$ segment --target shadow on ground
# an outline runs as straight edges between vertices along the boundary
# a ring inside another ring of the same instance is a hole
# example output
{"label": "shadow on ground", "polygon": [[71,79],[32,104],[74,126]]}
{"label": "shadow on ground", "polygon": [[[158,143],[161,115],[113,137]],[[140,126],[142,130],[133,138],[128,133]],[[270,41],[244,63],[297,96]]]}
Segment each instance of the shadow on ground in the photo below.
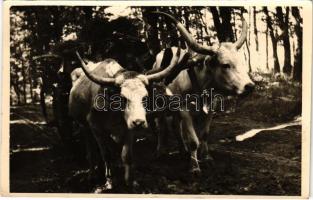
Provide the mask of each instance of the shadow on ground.
{"label": "shadow on ground", "polygon": [[[206,165],[202,164],[202,173],[200,177],[188,177],[186,162],[179,156],[175,142],[170,145],[169,153],[162,161],[154,158],[156,136],[150,135],[135,143],[135,159],[136,176],[139,186],[135,193],[172,194],[218,194],[265,195],[300,195],[301,181],[301,126],[293,126],[273,131],[264,131],[253,137],[241,142],[234,141],[235,136],[253,128],[273,126],[274,123],[253,119],[245,115],[231,113],[216,116],[213,124],[210,142],[211,152],[214,162]],[[35,192],[80,193],[91,192],[96,186],[87,181],[87,163],[78,151],[70,153],[62,144],[55,129],[44,124],[38,106],[11,107],[10,144],[10,192]],[[120,193],[124,191],[114,191]]]}

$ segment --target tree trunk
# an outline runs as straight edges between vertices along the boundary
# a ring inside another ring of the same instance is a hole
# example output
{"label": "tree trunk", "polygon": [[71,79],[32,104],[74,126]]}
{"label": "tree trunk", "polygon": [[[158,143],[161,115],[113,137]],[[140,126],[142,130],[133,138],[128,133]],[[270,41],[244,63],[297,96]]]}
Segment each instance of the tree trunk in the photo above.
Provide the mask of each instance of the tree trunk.
{"label": "tree trunk", "polygon": [[[183,17],[185,21],[185,26],[188,31],[189,31],[190,24],[189,15],[190,15],[189,10],[191,8],[187,7],[184,7],[184,12]],[[183,48],[186,48],[185,43],[185,39],[184,41],[183,37],[180,37],[180,41],[182,45]]]}
{"label": "tree trunk", "polygon": [[282,31],[282,33],[281,37],[283,42],[284,50],[284,61],[283,72],[290,76],[291,72],[291,54],[289,34],[289,28],[288,30],[289,24],[289,7],[286,8],[286,12],[285,17],[282,10],[282,7],[277,7],[276,9],[279,26]]}
{"label": "tree trunk", "polygon": [[[248,37],[246,41],[245,42],[246,47],[248,55],[248,62],[249,72],[252,72],[251,59],[250,46],[251,35],[250,34],[250,29],[248,29]],[[248,10],[249,16],[249,27],[251,27],[250,18],[251,14],[251,10],[250,9]],[[243,8],[242,10],[241,8],[241,16],[243,16],[244,12]]]}
{"label": "tree trunk", "polygon": [[252,72],[251,62],[251,58],[249,46],[248,47],[247,41],[245,41],[246,49],[247,47],[248,57],[248,62],[249,72]]}
{"label": "tree trunk", "polygon": [[[176,28],[172,25],[171,21],[170,21],[166,18],[164,18],[164,21],[166,25],[166,31],[162,30],[160,30],[162,35],[162,31],[163,31],[163,35],[168,35],[168,33],[170,37],[166,38],[166,40],[170,46],[178,46],[178,36]],[[169,8],[165,7],[167,9],[161,10],[167,13],[169,13],[176,17],[178,19],[176,15],[174,14],[173,10],[170,10]]]}
{"label": "tree trunk", "polygon": [[21,103],[21,97],[19,88],[18,83],[18,78],[15,83],[12,83],[14,90],[17,96],[17,105],[20,105]]}
{"label": "tree trunk", "polygon": [[292,7],[291,10],[292,14],[296,21],[295,28],[295,33],[297,40],[297,44],[295,45],[296,47],[294,59],[294,66],[293,79],[297,81],[302,81],[302,47],[303,35],[301,26],[302,22],[302,19],[300,15],[299,8],[296,7]]}
{"label": "tree trunk", "polygon": [[258,35],[258,34],[256,22],[256,15],[257,13],[255,5],[253,8],[253,19],[254,31],[255,37],[256,51],[259,51]]}
{"label": "tree trunk", "polygon": [[269,58],[269,54],[268,50],[269,48],[269,44],[268,39],[269,41],[268,34],[269,30],[268,25],[266,22],[266,67],[268,71],[269,69],[269,61],[268,63]]}
{"label": "tree trunk", "polygon": [[23,102],[25,104],[27,103],[27,99],[26,86],[26,75],[24,61],[22,61],[22,72],[23,80],[22,85],[23,83],[22,87],[23,85],[23,99],[24,97]]}
{"label": "tree trunk", "polygon": [[[216,28],[218,38],[220,42],[234,42],[234,36],[231,24],[230,22],[231,18],[231,8],[227,7],[221,7],[219,8],[220,12],[220,15],[217,8],[218,7],[210,7],[210,10],[212,14],[215,28]],[[219,20],[220,16],[222,20],[222,21]]]}
{"label": "tree trunk", "polygon": [[232,14],[233,18],[233,23],[234,31],[233,29],[234,37],[235,41],[237,41],[238,37],[237,39],[236,25],[236,14],[234,10],[233,10]]}
{"label": "tree trunk", "polygon": [[[206,35],[209,35],[208,27],[206,22],[204,21],[203,16],[203,14],[202,16],[200,10],[198,10],[198,12],[200,15],[201,16],[200,19],[203,26],[203,28],[205,32]],[[205,12],[205,16],[207,11],[207,10],[203,11]],[[209,42],[211,41],[209,40],[208,40]]]}
{"label": "tree trunk", "polygon": [[274,73],[279,73],[280,71],[280,67],[278,59],[277,50],[277,40],[274,34],[273,24],[272,21],[273,21],[269,15],[269,13],[267,7],[264,7],[263,10],[266,16],[266,19],[267,25],[269,29],[269,33],[271,38],[273,48],[273,52],[274,68]]}
{"label": "tree trunk", "polygon": [[31,69],[30,71],[31,67],[29,67],[28,74],[29,74],[28,77],[29,79],[28,80],[30,85],[30,89],[31,103],[35,103],[35,101],[33,93],[33,87],[32,80]]}
{"label": "tree trunk", "polygon": [[149,12],[157,11],[155,7],[146,7],[142,9],[142,14],[145,21],[145,29],[147,36],[147,44],[149,48],[152,52],[151,51],[152,55],[156,55],[160,50],[160,45],[158,37],[158,30],[157,26],[158,18],[153,15],[149,14]]}
{"label": "tree trunk", "polygon": [[229,7],[220,7],[220,16],[222,20],[222,25],[223,29],[222,29],[224,33],[223,32],[224,38],[224,40],[228,42],[233,42],[235,41],[233,32],[231,22],[230,24],[231,18],[231,8]]}

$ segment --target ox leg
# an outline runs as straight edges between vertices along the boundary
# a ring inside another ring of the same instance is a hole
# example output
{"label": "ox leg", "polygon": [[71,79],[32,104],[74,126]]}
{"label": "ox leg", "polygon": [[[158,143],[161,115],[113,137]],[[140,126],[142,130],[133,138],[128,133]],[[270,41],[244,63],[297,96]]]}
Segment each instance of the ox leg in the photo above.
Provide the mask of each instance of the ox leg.
{"label": "ox leg", "polygon": [[168,129],[167,124],[166,117],[162,116],[155,119],[159,122],[157,124],[158,128],[158,132],[157,139],[158,137],[157,152],[157,156],[158,158],[164,156],[166,153],[166,148],[168,144]]}
{"label": "ox leg", "polygon": [[88,115],[87,120],[89,124],[91,131],[92,132],[97,144],[103,162],[102,163],[103,169],[105,169],[105,172],[106,182],[103,188],[100,188],[95,191],[95,193],[100,193],[104,190],[109,190],[113,188],[113,183],[112,176],[113,178],[112,172],[114,159],[113,161],[113,157],[115,156],[111,155],[111,152],[114,147],[115,147],[110,140],[109,136],[105,133],[101,132],[101,128],[97,126],[97,117],[99,120],[99,117],[95,116],[93,117],[92,113],[91,115]]}
{"label": "ox leg", "polygon": [[187,154],[188,149],[186,145],[185,141],[182,134],[181,120],[177,114],[173,114],[172,127],[173,133],[175,137],[178,144],[179,152],[182,157],[185,157]]}
{"label": "ox leg", "polygon": [[104,186],[104,188],[102,188],[98,191],[95,192],[98,193],[102,192],[102,190],[111,190],[113,187],[113,173],[114,161],[113,159],[114,157],[109,150],[111,150],[111,146],[112,146],[109,141],[105,140],[107,139],[102,136],[106,133],[102,133],[95,131],[91,131],[93,132],[98,145],[101,157],[103,162],[102,163],[103,168],[101,169],[105,169],[105,174],[106,182]]}
{"label": "ox leg", "polygon": [[200,141],[199,154],[200,159],[206,162],[208,161],[212,161],[213,159],[209,153],[208,142],[209,135],[210,131],[211,124],[213,116],[213,115],[214,114],[210,113],[206,115],[205,115],[203,120],[199,120],[203,122],[203,125],[200,127],[203,127],[201,131],[199,131],[199,137]]}
{"label": "ox leg", "polygon": [[88,180],[92,182],[94,181],[101,180],[98,178],[100,178],[104,176],[103,171],[103,165],[100,154],[99,149],[97,145],[97,143],[89,128],[85,127],[83,129],[82,127],[83,133],[81,134],[84,134],[86,143],[86,158],[88,162],[90,170],[88,178]]}
{"label": "ox leg", "polygon": [[129,132],[125,135],[124,143],[122,148],[121,157],[123,163],[124,169],[124,179],[126,183],[126,185],[132,187],[133,185],[133,177],[132,170],[133,152],[133,133]]}
{"label": "ox leg", "polygon": [[190,172],[193,174],[198,174],[201,172],[198,161],[197,154],[197,150],[199,146],[199,141],[197,136],[195,130],[192,119],[192,116],[186,111],[181,111],[182,125],[182,132],[187,140],[187,144],[189,149],[190,155],[190,166],[191,164]]}

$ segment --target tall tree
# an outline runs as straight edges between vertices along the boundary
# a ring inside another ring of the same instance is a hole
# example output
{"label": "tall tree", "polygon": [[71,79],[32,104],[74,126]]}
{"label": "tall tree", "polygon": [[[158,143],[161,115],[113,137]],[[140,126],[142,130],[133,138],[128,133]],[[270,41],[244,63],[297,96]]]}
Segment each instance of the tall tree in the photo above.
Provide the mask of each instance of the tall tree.
{"label": "tall tree", "polygon": [[303,33],[302,28],[302,19],[300,15],[299,8],[297,7],[292,7],[291,10],[292,14],[296,21],[295,28],[295,33],[297,40],[295,49],[294,66],[293,75],[293,79],[298,81],[302,81],[302,58]]}
{"label": "tall tree", "polygon": [[[251,44],[250,41],[251,43],[251,39],[250,28],[248,30],[248,37],[246,41],[245,40],[245,45],[247,50],[248,58],[248,62],[249,72],[252,72],[251,59],[251,57],[250,48],[249,48]],[[251,11],[249,8],[248,12],[249,16],[249,23],[248,27],[252,27],[251,26]],[[242,8],[241,8],[241,15],[242,17],[244,13],[244,9]]]}
{"label": "tall tree", "polygon": [[160,50],[160,46],[158,36],[158,30],[157,26],[158,22],[158,18],[154,15],[148,14],[151,12],[156,11],[157,8],[155,7],[146,7],[142,8],[142,14],[145,22],[145,26],[147,42],[148,45],[150,50],[151,50],[153,55],[156,55]]}
{"label": "tall tree", "polygon": [[287,74],[288,75],[290,75],[292,67],[291,66],[291,49],[289,35],[289,7],[286,8],[286,11],[284,16],[282,7],[276,7],[276,12],[279,26],[282,31],[282,33],[280,37],[282,39],[284,48],[284,61],[283,72]]}
{"label": "tall tree", "polygon": [[274,32],[273,24],[273,20],[269,14],[267,7],[263,7],[263,12],[265,13],[266,17],[266,22],[269,29],[269,33],[272,43],[273,51],[274,69],[274,73],[279,73],[280,71],[280,65],[278,60],[277,47],[277,42],[278,42]]}
{"label": "tall tree", "polygon": [[[212,14],[215,28],[216,29],[218,38],[220,42],[234,42],[234,34],[232,29],[231,20],[231,8],[229,7],[219,7],[219,9],[216,7],[210,7],[210,10]],[[221,17],[221,21],[220,19]]]}
{"label": "tall tree", "polygon": [[253,8],[253,24],[255,37],[256,51],[260,50],[259,49],[258,36],[257,24],[256,21],[257,11],[255,5]]}
{"label": "tall tree", "polygon": [[268,36],[269,32],[269,28],[267,22],[266,24],[266,33],[265,31],[266,37],[266,49],[265,47],[266,53],[266,67],[268,71],[269,69],[269,61],[268,63],[269,59],[269,40],[268,42],[269,38]]}
{"label": "tall tree", "polygon": [[[173,24],[167,19],[165,20],[167,32],[169,33],[170,37],[170,41],[171,41],[170,45],[173,46],[177,46],[178,44],[178,36],[177,31],[175,27],[173,27]],[[174,16],[178,19],[179,19],[176,12],[175,13],[175,8],[172,8],[168,7],[165,11],[172,14]]]}

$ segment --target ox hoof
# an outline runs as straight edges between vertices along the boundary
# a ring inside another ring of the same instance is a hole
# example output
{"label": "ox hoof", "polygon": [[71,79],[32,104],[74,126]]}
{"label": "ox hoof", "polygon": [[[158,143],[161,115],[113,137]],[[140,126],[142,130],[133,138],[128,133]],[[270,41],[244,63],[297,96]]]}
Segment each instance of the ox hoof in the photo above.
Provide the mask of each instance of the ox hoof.
{"label": "ox hoof", "polygon": [[109,178],[108,177],[106,183],[102,186],[95,187],[97,188],[94,190],[95,195],[96,194],[100,194],[108,191],[111,191],[113,188],[112,180]]}
{"label": "ox hoof", "polygon": [[104,191],[103,187],[99,186],[101,187],[97,187],[94,191],[93,193],[98,194],[104,193],[102,192]]}
{"label": "ox hoof", "polygon": [[105,186],[100,186],[96,187],[96,188],[93,192],[93,193],[98,194],[104,193],[106,190]]}
{"label": "ox hoof", "polygon": [[107,178],[107,180],[104,186],[105,186],[106,190],[112,190],[113,189],[113,185],[112,180],[113,179]]}

